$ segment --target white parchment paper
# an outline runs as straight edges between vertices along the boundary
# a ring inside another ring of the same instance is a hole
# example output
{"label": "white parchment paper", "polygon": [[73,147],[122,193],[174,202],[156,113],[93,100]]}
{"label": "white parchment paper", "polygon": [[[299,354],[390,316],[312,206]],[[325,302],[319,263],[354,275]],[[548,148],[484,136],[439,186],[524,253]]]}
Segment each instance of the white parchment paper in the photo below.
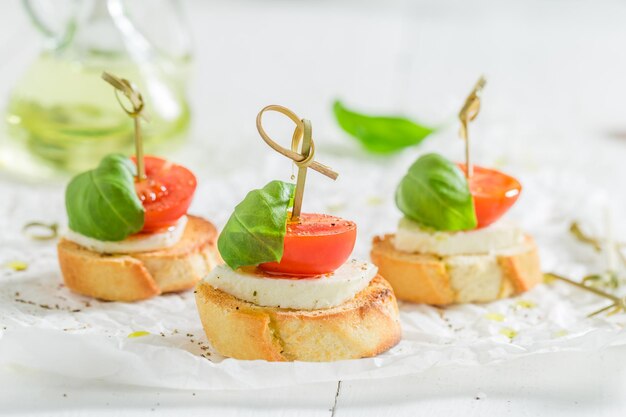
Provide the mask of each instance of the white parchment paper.
{"label": "white parchment paper", "polygon": [[[62,185],[29,185],[2,179],[0,255],[0,363],[81,378],[144,386],[189,389],[243,389],[342,379],[377,378],[418,372],[434,367],[456,364],[487,364],[533,354],[571,350],[597,351],[608,346],[626,344],[625,316],[586,318],[588,313],[607,304],[601,299],[561,283],[542,285],[520,297],[487,304],[457,306],[445,309],[400,303],[403,340],[390,351],[375,358],[328,363],[274,363],[226,359],[215,353],[207,342],[198,318],[192,291],[163,296],[139,303],[100,302],[70,292],[62,283],[56,259],[55,243],[32,241],[19,232],[24,223],[34,220],[65,222]],[[602,256],[572,238],[568,232],[569,223],[577,218],[590,233],[603,234],[603,211],[607,206],[619,211],[621,201],[586,175],[568,167],[568,160],[547,164],[538,157],[508,150],[506,159],[486,148],[479,151],[485,164],[503,166],[524,182],[523,196],[508,216],[519,223],[534,236],[540,246],[544,270],[558,272],[574,278],[603,270]],[[330,152],[320,154],[317,159],[338,169],[342,175],[335,185],[313,172],[309,177],[304,206],[306,211],[325,211],[355,220],[360,227],[355,256],[367,259],[372,235],[393,231],[400,216],[393,203],[394,187],[419,152],[410,150],[392,158],[375,158],[359,152],[354,146],[338,146]],[[276,178],[289,180],[289,163],[260,145],[243,158],[236,148],[218,149],[208,145],[177,157],[197,172],[200,185],[191,211],[223,225],[234,206],[248,191]],[[26,271],[12,271],[6,263],[17,260],[28,263]],[[448,145],[443,139],[433,139],[425,146],[443,149]],[[145,336],[129,338],[131,332],[150,332]],[[616,224],[616,237],[624,232]],[[239,158],[236,166],[227,162]]]}

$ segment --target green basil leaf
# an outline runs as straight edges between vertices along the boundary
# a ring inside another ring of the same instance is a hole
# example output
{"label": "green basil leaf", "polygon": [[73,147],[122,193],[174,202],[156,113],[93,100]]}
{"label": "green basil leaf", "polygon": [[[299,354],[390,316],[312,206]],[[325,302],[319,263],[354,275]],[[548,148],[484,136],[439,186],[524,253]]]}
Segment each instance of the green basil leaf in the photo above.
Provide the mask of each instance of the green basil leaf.
{"label": "green basil leaf", "polygon": [[425,138],[430,134],[434,132],[434,129],[418,124],[406,118],[389,116],[370,116],[357,113],[348,109],[339,101],[335,101],[333,107],[335,116],[341,128],[359,141],[369,152],[385,154],[395,152],[407,147],[419,144]]}
{"label": "green basil leaf", "polygon": [[243,266],[251,266],[266,262],[280,261],[282,259],[286,229],[288,210],[293,204],[294,184],[277,181],[272,181],[262,188],[250,191],[241,203],[236,206],[233,213],[220,234],[218,241],[218,248],[223,259],[233,270]]}
{"label": "green basil leaf", "polygon": [[418,159],[409,169],[396,190],[396,204],[406,217],[424,225],[439,230],[447,231],[468,230],[475,228],[477,224],[473,200],[467,180],[462,171],[457,165],[437,154],[426,154]]}
{"label": "green basil leaf", "polygon": [[80,174],[73,178],[66,189],[65,199],[70,229],[83,235],[103,241],[119,241],[141,230],[144,224],[144,208],[135,191],[134,180],[135,166],[129,158],[119,154],[112,154],[107,156],[102,160],[97,168]]}

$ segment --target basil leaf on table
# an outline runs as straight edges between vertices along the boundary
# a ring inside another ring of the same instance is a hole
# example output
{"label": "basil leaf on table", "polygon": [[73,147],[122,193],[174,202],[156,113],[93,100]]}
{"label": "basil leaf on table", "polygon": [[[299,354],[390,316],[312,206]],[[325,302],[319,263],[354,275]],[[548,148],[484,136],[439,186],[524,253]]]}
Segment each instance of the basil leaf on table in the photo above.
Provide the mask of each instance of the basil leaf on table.
{"label": "basil leaf on table", "polygon": [[333,110],[338,123],[342,129],[360,141],[363,146],[369,151],[375,153],[390,153],[398,151],[406,147],[419,144],[425,137],[434,132],[434,129],[418,124],[404,117],[384,116],[371,116],[360,114],[348,109],[339,101],[334,101]]}
{"label": "basil leaf on table", "polygon": [[233,270],[243,266],[251,266],[266,262],[280,261],[283,255],[284,241],[289,207],[293,206],[294,185],[280,181],[272,181],[262,188],[250,191],[242,201],[235,208],[233,213],[222,230],[218,240],[218,249],[223,259]]}
{"label": "basil leaf on table", "polygon": [[112,154],[107,156],[102,160],[97,168],[80,174],[73,178],[66,189],[65,200],[70,229],[83,235],[103,241],[119,241],[141,230],[144,224],[144,208],[135,191],[134,180],[135,166],[129,158],[119,154]]}
{"label": "basil leaf on table", "polygon": [[409,169],[396,190],[396,204],[405,216],[421,224],[438,230],[447,231],[469,230],[475,228],[477,224],[473,200],[467,180],[459,167],[450,161],[437,154],[426,154],[418,159]]}

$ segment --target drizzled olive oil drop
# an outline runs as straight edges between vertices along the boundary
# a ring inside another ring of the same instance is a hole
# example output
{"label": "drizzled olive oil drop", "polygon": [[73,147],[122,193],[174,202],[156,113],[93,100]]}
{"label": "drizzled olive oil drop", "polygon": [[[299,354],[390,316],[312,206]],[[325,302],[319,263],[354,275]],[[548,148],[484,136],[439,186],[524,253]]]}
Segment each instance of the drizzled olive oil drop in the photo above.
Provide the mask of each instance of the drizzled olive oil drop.
{"label": "drizzled olive oil drop", "polygon": [[[44,53],[31,66],[14,88],[7,106],[6,120],[9,139],[9,156],[3,163],[10,164],[12,159],[25,163],[21,155],[28,155],[31,167],[20,167],[33,170],[42,163],[60,170],[74,172],[93,168],[104,155],[113,152],[131,153],[133,149],[133,122],[119,107],[110,88],[100,78],[103,67],[131,80],[138,81],[138,87],[146,93],[146,111],[151,121],[144,124],[147,152],[163,151],[165,145],[177,144],[189,126],[190,113],[182,89],[177,89],[175,80],[164,80],[164,75],[155,68],[139,68],[129,60],[106,56],[97,66],[66,59],[56,59],[53,53]],[[170,88],[162,88],[164,81],[168,82]]]}

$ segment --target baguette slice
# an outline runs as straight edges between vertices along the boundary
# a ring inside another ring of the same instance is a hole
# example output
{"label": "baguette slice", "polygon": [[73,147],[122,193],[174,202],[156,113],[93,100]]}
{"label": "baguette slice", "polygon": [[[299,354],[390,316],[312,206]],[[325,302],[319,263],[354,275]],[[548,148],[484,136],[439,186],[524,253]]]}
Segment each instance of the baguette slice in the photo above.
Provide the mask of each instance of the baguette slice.
{"label": "baguette slice", "polygon": [[61,239],[58,244],[58,257],[63,277],[67,287],[78,293],[100,299],[112,301],[135,301],[149,298],[164,293],[190,289],[220,261],[216,246],[217,231],[213,224],[199,217],[189,215],[187,224],[180,241],[172,247],[160,250],[130,254],[105,254],[94,252],[66,239]]}
{"label": "baguette slice", "polygon": [[528,290],[542,281],[542,276],[537,248],[531,237],[525,235],[523,244],[517,247],[480,255],[460,255],[440,256],[432,254],[413,253],[398,251],[393,244],[394,235],[390,234],[381,237],[377,236],[373,240],[371,255],[372,262],[379,267],[379,272],[393,287],[398,299],[412,302],[443,306],[458,303],[487,302],[521,293]]}
{"label": "baguette slice", "polygon": [[375,356],[391,348],[399,342],[401,335],[396,299],[390,284],[379,275],[351,300],[333,308],[314,310],[299,310],[264,307],[236,298],[201,280],[196,289],[196,301],[199,313],[207,338],[220,354],[234,358],[248,360],[262,359],[270,361],[332,361]]}

